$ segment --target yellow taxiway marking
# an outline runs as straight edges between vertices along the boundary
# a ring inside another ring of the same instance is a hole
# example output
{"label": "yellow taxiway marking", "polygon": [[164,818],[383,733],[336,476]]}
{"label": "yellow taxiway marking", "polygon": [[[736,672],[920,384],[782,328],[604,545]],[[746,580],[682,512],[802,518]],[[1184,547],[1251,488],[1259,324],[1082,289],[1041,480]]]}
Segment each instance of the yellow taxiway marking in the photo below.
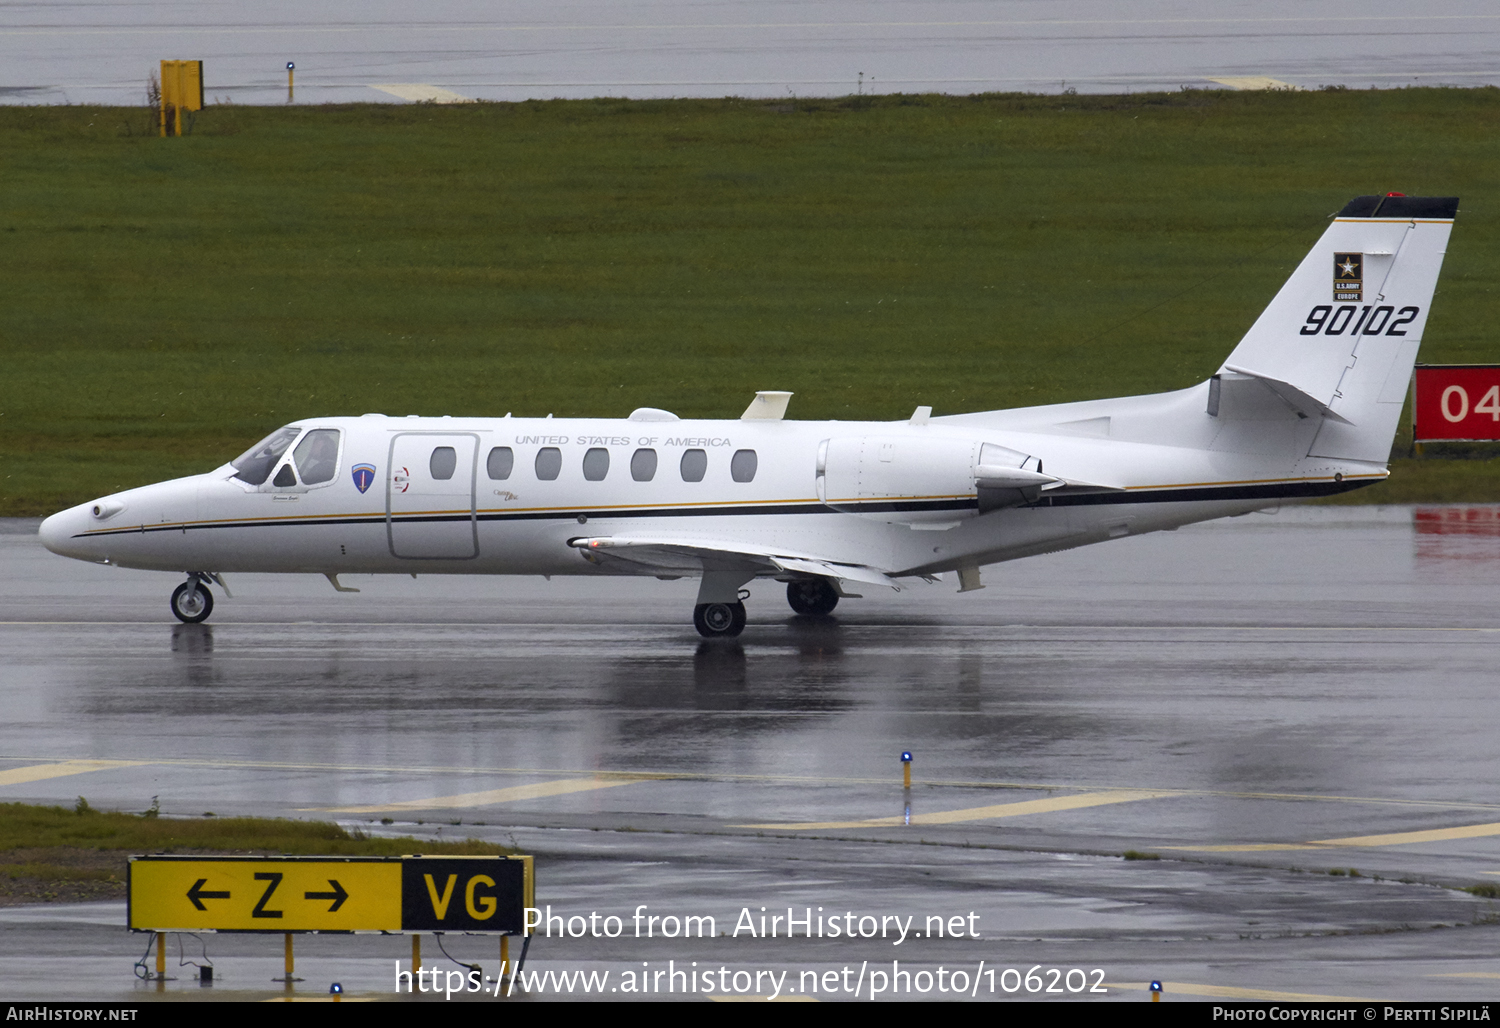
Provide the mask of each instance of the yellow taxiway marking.
{"label": "yellow taxiway marking", "polygon": [[1376,847],[1494,836],[1500,835],[1500,822],[1441,829],[1383,834],[1327,840],[1319,840],[1314,844],[1324,846]]}
{"label": "yellow taxiway marking", "polygon": [[[1106,792],[1096,792],[939,812],[911,815],[909,825],[939,825],[1055,812],[1180,795],[1175,792],[1132,790],[1113,790]],[[904,815],[853,821],[738,825],[732,827],[786,830],[821,830],[901,826],[908,823]]]}
{"label": "yellow taxiway marking", "polygon": [[1379,847],[1497,836],[1500,832],[1500,822],[1449,828],[1310,841],[1305,843],[1268,843],[1182,847],[1159,847],[1163,849],[1199,852],[1254,852],[1284,850],[1301,850],[1354,847]]}
{"label": "yellow taxiway marking", "polygon": [[1255,843],[1253,844],[1203,845],[1199,846],[1159,846],[1154,848],[1166,851],[1203,852],[1260,852],[1317,849],[1322,847],[1312,843]]}
{"label": "yellow taxiway marking", "polygon": [[[889,785],[893,777],[770,774],[743,774],[709,770],[646,771],[610,772],[592,768],[455,765],[403,765],[353,762],[277,761],[159,757],[146,760],[89,760],[34,754],[0,754],[0,760],[35,762],[45,766],[89,764],[89,769],[148,765],[228,771],[373,773],[389,775],[569,776],[573,779],[597,777],[635,781],[672,781],[802,785]],[[1269,801],[1357,804],[1452,811],[1500,812],[1500,804],[1355,795],[1157,788],[1136,784],[1116,787],[1110,792],[1139,791],[1162,797],[1196,798],[1205,797]],[[1094,783],[1045,782],[1021,782],[975,779],[930,779],[913,783],[920,787],[1030,792],[1099,789]],[[1267,849],[1299,848],[1315,844],[1256,844]],[[1500,629],[1431,629],[1435,631],[1498,632]]]}
{"label": "yellow taxiway marking", "polygon": [[1300,88],[1286,82],[1263,76],[1230,76],[1226,77],[1212,77],[1208,80],[1237,90],[1296,90]]}
{"label": "yellow taxiway marking", "polygon": [[375,813],[389,811],[439,809],[476,807],[604,789],[633,784],[654,779],[642,777],[611,776],[609,777],[575,778],[455,795],[369,805],[328,808],[306,808],[332,813]]}
{"label": "yellow taxiway marking", "polygon": [[412,102],[428,102],[438,104],[446,104],[474,102],[470,98],[444,88],[422,83],[389,83],[387,84],[371,84],[369,87]]}
{"label": "yellow taxiway marking", "polygon": [[[1169,998],[1174,995],[1223,998],[1317,1002],[1322,1001],[1357,1002],[1376,1002],[1372,999],[1322,994],[1309,994],[1269,990],[1162,981],[1162,995]],[[1104,988],[1127,990],[1148,991],[1149,983],[1104,983]]]}
{"label": "yellow taxiway marking", "polygon": [[14,768],[0,772],[0,786],[24,784],[54,778],[116,768],[143,766],[151,762],[143,761],[99,760],[68,760],[61,762]]}

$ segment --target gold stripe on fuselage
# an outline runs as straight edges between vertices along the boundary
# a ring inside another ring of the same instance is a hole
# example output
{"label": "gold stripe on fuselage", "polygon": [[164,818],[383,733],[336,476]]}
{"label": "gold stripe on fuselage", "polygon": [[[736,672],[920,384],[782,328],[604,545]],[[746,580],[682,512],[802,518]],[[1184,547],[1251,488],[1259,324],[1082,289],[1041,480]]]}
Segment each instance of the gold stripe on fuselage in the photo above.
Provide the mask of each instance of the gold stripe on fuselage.
{"label": "gold stripe on fuselage", "polygon": [[[709,504],[687,502],[669,503],[618,504],[607,506],[578,505],[538,507],[460,509],[404,512],[398,515],[383,511],[296,515],[292,514],[247,518],[222,518],[93,529],[81,533],[83,537],[198,527],[233,527],[293,521],[299,524],[313,524],[323,521],[357,519],[368,521],[403,520],[422,517],[509,514],[573,514],[585,506],[597,517],[608,517],[611,512],[658,509],[671,510],[694,508],[709,511],[759,506],[802,505],[812,508],[834,504],[922,502],[968,499],[968,493],[934,496],[907,496],[844,498],[821,501],[813,498],[725,501]],[[1299,483],[1333,482],[1334,476],[1216,481],[1128,486],[1119,491],[1130,493],[1184,489]],[[1344,475],[1340,481],[1384,480],[1388,475]]]}

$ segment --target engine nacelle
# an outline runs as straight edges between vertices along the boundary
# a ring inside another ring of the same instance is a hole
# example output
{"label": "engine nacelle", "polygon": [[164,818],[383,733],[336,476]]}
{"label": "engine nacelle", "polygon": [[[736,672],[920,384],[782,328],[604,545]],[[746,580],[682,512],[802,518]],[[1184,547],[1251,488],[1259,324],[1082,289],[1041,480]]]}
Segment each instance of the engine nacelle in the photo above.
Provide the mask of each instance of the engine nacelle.
{"label": "engine nacelle", "polygon": [[914,524],[950,523],[1005,507],[1035,502],[1044,487],[1059,480],[1041,473],[1041,460],[1005,447],[964,438],[907,435],[842,437],[826,440],[820,445],[817,466],[817,494],[824,503],[840,511],[891,523]]}

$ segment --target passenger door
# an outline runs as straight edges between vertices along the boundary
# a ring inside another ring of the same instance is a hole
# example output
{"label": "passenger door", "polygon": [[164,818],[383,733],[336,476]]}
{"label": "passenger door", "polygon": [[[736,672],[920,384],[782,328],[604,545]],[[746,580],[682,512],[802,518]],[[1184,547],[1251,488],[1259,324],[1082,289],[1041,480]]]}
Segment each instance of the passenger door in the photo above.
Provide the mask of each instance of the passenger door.
{"label": "passenger door", "polygon": [[440,433],[401,433],[392,438],[387,483],[387,519],[390,550],[394,557],[412,559],[469,559],[478,555],[475,509],[475,485],[478,439],[475,435]]}

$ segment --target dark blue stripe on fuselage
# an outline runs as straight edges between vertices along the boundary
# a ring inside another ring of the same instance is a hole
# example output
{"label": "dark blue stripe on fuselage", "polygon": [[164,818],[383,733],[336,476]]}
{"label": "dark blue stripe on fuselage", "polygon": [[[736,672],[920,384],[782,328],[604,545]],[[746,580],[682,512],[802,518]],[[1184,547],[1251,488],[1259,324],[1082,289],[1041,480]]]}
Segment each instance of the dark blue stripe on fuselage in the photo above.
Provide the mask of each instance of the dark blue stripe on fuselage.
{"label": "dark blue stripe on fuselage", "polygon": [[[94,538],[131,534],[247,528],[334,525],[402,524],[484,522],[596,519],[630,519],[676,517],[766,516],[804,514],[924,512],[973,510],[978,500],[947,500],[943,501],[889,501],[841,505],[837,510],[819,503],[721,507],[674,507],[657,509],[488,512],[477,514],[414,515],[389,518],[385,513],[337,518],[293,518],[248,522],[209,523],[186,525],[137,526],[78,534],[75,538]],[[1235,486],[1213,486],[1090,493],[1043,497],[1027,508],[1155,503],[1307,498],[1334,495],[1370,485],[1375,481],[1361,479],[1356,481],[1298,482]]]}

